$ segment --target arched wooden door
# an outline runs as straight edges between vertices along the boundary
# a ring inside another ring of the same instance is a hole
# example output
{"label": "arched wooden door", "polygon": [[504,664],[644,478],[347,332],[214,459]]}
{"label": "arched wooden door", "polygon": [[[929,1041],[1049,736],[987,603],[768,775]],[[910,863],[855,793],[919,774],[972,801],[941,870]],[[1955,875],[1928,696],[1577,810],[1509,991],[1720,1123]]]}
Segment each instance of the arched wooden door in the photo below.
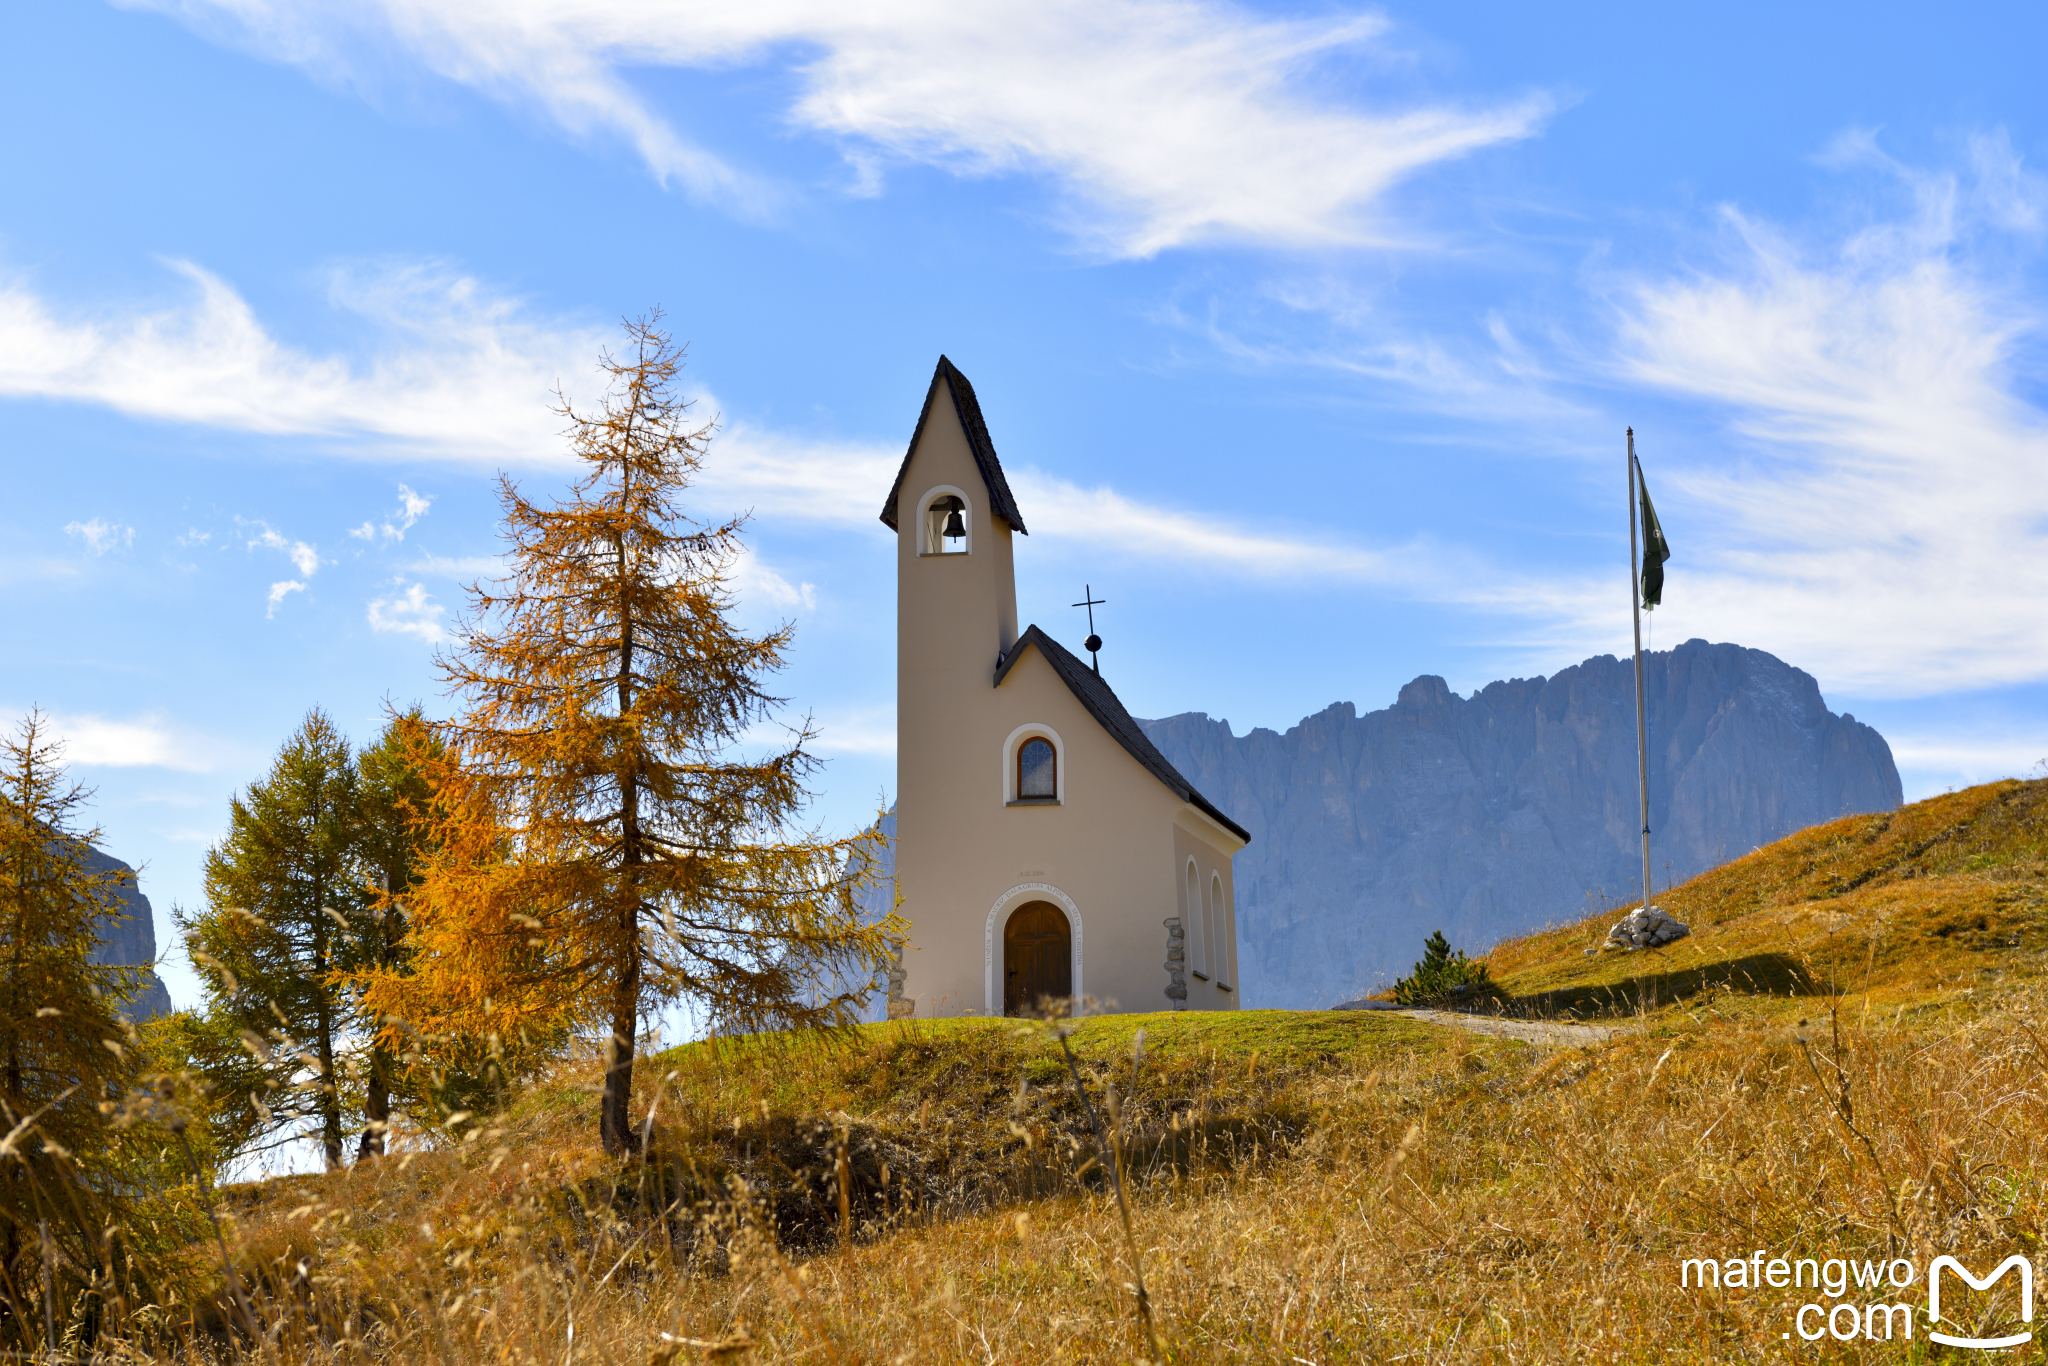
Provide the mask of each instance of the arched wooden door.
{"label": "arched wooden door", "polygon": [[1009,916],[1004,929],[1004,1014],[1018,1015],[1037,1008],[1042,997],[1060,1001],[1072,996],[1071,932],[1066,916],[1058,907],[1046,901],[1032,901],[1018,908]]}

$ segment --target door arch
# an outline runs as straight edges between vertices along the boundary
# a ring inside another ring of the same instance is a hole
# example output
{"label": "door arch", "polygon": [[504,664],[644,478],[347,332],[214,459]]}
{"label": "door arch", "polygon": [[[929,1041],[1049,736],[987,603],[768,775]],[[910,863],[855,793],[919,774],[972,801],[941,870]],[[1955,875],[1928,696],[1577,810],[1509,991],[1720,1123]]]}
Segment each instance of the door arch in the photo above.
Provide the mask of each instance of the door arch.
{"label": "door arch", "polygon": [[1016,1015],[1036,1010],[1042,1000],[1062,1001],[1072,996],[1072,931],[1065,913],[1050,901],[1034,900],[1017,907],[1007,918],[1003,930],[1003,1014]]}
{"label": "door arch", "polygon": [[984,988],[983,1009],[990,1017],[1003,1014],[1005,991],[1003,932],[1008,915],[1028,902],[1039,900],[1051,902],[1064,913],[1071,933],[1071,995],[1086,998],[1085,917],[1081,909],[1063,889],[1050,883],[1032,881],[1015,884],[992,900],[984,922]]}

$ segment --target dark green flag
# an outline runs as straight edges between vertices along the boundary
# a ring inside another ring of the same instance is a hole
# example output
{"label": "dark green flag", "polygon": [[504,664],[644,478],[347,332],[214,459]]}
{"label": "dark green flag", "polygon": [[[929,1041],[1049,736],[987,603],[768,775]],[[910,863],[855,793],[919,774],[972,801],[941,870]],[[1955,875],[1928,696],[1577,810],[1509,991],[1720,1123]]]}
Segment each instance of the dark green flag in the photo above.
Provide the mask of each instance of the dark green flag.
{"label": "dark green flag", "polygon": [[1653,506],[1638,461],[1637,478],[1643,533],[1643,552],[1641,586],[1642,604],[1645,609],[1653,609],[1660,605],[1664,576],[1664,564],[1670,557],[1670,550]]}

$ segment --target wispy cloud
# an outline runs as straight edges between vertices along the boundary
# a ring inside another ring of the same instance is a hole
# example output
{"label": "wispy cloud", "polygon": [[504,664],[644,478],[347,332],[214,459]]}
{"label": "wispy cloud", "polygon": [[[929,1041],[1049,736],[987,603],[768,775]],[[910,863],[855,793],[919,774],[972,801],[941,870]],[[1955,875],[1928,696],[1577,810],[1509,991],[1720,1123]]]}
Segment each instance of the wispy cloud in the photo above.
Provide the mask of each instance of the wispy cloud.
{"label": "wispy cloud", "polygon": [[[1304,575],[1319,579],[1389,582],[1420,577],[1414,545],[1380,548],[1357,545],[1314,528],[1257,529],[1213,512],[1169,508],[1105,485],[1087,488],[1027,466],[1008,471],[1034,540],[1080,541],[1133,558],[1272,575]],[[878,523],[882,500],[903,457],[900,450],[835,442],[809,444],[737,425],[715,443],[700,486],[703,496],[780,519],[803,519],[886,535]]]}
{"label": "wispy cloud", "polygon": [[263,548],[281,551],[290,558],[300,574],[309,578],[317,572],[321,561],[316,548],[307,542],[291,540],[264,522],[260,521],[241,523],[245,526],[253,526],[256,530],[244,539],[249,549]]}
{"label": "wispy cloud", "polygon": [[819,734],[815,747],[820,753],[868,756],[887,756],[895,754],[897,743],[896,719],[892,708],[870,708],[837,712],[814,718]]}
{"label": "wispy cloud", "polygon": [[513,0],[482,6],[451,0],[130,0],[179,15],[200,29],[340,82],[373,82],[393,49],[434,74],[542,114],[573,135],[623,138],[657,176],[749,216],[772,214],[781,192],[701,147],[632,85],[629,69],[778,65],[792,70],[801,90],[781,116],[795,126],[838,139],[856,172],[856,193],[875,193],[888,164],[918,162],[969,177],[1013,172],[1049,176],[1062,189],[1070,226],[1095,249],[1132,257],[1207,239],[1315,246],[1382,239],[1375,201],[1418,168],[1535,133],[1552,106],[1542,94],[1459,103],[1402,90],[1390,73],[1408,58],[1392,49],[1389,20],[1362,12],[1283,20],[1204,0],[995,0],[973,5],[917,0],[858,5],[812,0],[746,5],[645,0]]}
{"label": "wispy cloud", "polygon": [[402,482],[398,486],[400,501],[397,511],[380,525],[367,521],[347,533],[351,538],[374,542],[380,535],[385,542],[402,541],[406,533],[430,508],[432,497],[417,494]]}
{"label": "wispy cloud", "polygon": [[762,560],[757,552],[745,548],[727,567],[727,585],[744,609],[767,609],[770,615],[813,611],[816,606],[816,588],[809,582],[794,583]]}
{"label": "wispy cloud", "polygon": [[367,603],[366,617],[372,629],[379,632],[410,635],[430,643],[440,642],[446,634],[440,622],[446,609],[431,599],[423,585],[417,583],[407,584],[401,579],[393,582],[391,591]]}
{"label": "wispy cloud", "polygon": [[1172,509],[1128,495],[1105,485],[1090,489],[1027,468],[1012,479],[1034,534],[1114,549],[1127,557],[1274,576],[1389,583],[1416,578],[1414,547],[1375,548],[1347,542],[1314,528],[1264,531],[1210,512]]}
{"label": "wispy cloud", "polygon": [[52,731],[62,742],[65,763],[101,767],[156,767],[196,773],[214,772],[226,761],[231,746],[224,746],[217,739],[194,735],[154,712],[124,719],[89,713],[61,713],[51,716]]}
{"label": "wispy cloud", "polygon": [[[1389,583],[1412,577],[1413,547],[1362,547],[1302,527],[1255,531],[1217,514],[1162,508],[1107,486],[1089,489],[1025,468],[1012,472],[1035,535],[1117,545],[1126,555],[1277,575],[1294,574]],[[271,407],[246,394],[230,409],[206,412],[201,404],[187,413],[191,420],[313,434],[352,423],[363,436],[387,438],[395,449],[431,448],[438,434],[500,431],[510,399],[502,383],[465,386],[434,370],[443,347],[425,344],[418,353],[395,354],[360,376],[339,359],[275,361],[262,388]],[[721,431],[698,486],[698,498],[723,509],[872,530],[901,451],[853,441],[800,439],[736,421]],[[133,356],[133,393],[102,377],[93,396],[122,408],[176,388],[190,363],[189,349],[152,343]],[[287,552],[299,578],[272,587],[271,610],[323,564],[316,548],[260,522],[245,523],[245,544]],[[561,459],[562,449],[539,372],[529,372],[534,391],[524,403],[532,422],[525,451],[533,461]],[[367,522],[347,533],[357,539],[398,541],[429,509],[430,499],[400,484],[400,504],[381,524]],[[211,280],[212,307],[238,317],[234,330],[263,341],[246,349],[273,358],[283,355],[239,299]],[[416,572],[457,577],[494,576],[502,567],[496,558],[426,558],[413,565]],[[579,349],[576,373],[587,373],[603,339],[593,333],[563,333],[534,353]],[[424,330],[429,324],[393,303],[386,310],[394,333]],[[784,607],[802,603],[800,587],[783,594],[764,582],[758,591]],[[401,432],[395,415],[409,409],[422,416],[421,432]],[[5,390],[6,323],[0,314],[0,392]],[[437,453],[466,459],[473,451],[466,445],[448,445]],[[712,395],[696,395],[703,412],[719,411]],[[131,332],[154,335],[158,324],[138,321]],[[475,347],[477,356],[505,350],[495,341]],[[172,366],[173,374],[147,372],[154,362]]]}
{"label": "wispy cloud", "polygon": [[72,521],[64,527],[65,534],[81,538],[90,554],[101,557],[113,549],[132,547],[135,534],[133,527],[94,518],[86,522]]}
{"label": "wispy cloud", "polygon": [[[1729,209],[1723,215],[1731,246],[1718,269],[1635,281],[1619,296],[1623,377],[1704,402],[1729,429],[1737,455],[1660,465],[1648,438],[1649,471],[1696,508],[1699,529],[1672,570],[1694,630],[1785,652],[1835,685],[1874,695],[1911,695],[2040,679],[2048,673],[2048,621],[2037,608],[2048,588],[2048,416],[2029,396],[2016,371],[2041,319],[1981,264],[1998,254],[1969,249],[1988,231],[2028,223],[2041,190],[1997,139],[1979,139],[1967,173],[1923,173],[1885,164],[1911,196],[1912,210],[1820,246]],[[1847,149],[1867,165],[1874,152]]]}
{"label": "wispy cloud", "polygon": [[267,598],[266,619],[274,618],[278,608],[290,593],[304,591],[307,585],[302,582],[294,580],[274,582],[270,587]]}
{"label": "wispy cloud", "polygon": [[[340,449],[368,455],[419,455],[495,466],[559,462],[564,453],[549,406],[558,381],[586,376],[607,336],[598,330],[555,326],[528,319],[513,300],[493,296],[468,277],[420,264],[333,272],[329,294],[335,307],[370,320],[380,333],[380,349],[366,361],[303,352],[272,334],[230,285],[194,264],[172,262],[193,290],[187,303],[167,308],[64,313],[19,281],[0,281],[0,395],[96,403],[134,416],[250,432],[325,438]],[[407,503],[389,526],[409,526]]]}
{"label": "wispy cloud", "polygon": [[499,556],[487,556],[445,557],[429,555],[408,565],[413,572],[463,580],[487,579],[501,577],[505,571],[505,561]]}

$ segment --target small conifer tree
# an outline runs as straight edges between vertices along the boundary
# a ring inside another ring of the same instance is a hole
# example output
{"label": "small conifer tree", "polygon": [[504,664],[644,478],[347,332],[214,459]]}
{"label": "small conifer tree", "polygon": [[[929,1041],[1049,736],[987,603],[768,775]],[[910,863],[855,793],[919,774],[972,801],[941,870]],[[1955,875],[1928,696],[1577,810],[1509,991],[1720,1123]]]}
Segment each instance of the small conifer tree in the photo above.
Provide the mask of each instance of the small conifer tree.
{"label": "small conifer tree", "polygon": [[1486,963],[1470,959],[1460,950],[1454,950],[1440,929],[1432,932],[1425,942],[1423,959],[1414,966],[1410,975],[1398,980],[1394,989],[1396,1001],[1404,1005],[1422,1005],[1488,987],[1491,983]]}

